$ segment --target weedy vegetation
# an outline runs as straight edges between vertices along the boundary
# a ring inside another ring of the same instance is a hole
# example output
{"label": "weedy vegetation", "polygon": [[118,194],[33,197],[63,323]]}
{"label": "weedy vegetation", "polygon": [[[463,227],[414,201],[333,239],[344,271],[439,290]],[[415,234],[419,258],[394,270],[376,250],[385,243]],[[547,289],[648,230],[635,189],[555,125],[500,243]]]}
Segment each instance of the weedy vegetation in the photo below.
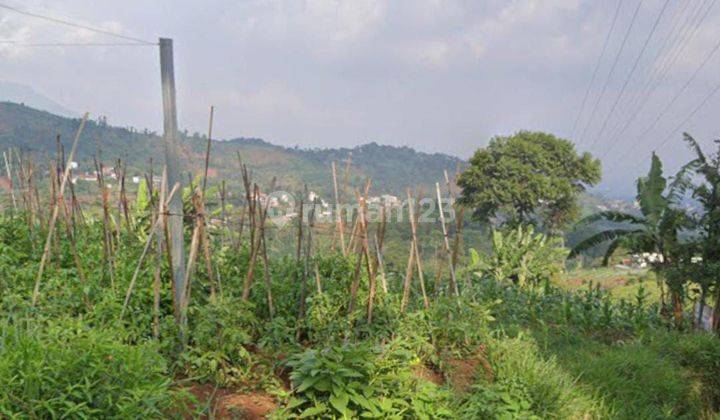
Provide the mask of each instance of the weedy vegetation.
{"label": "weedy vegetation", "polygon": [[[544,419],[611,418],[713,418],[720,410],[720,346],[714,333],[695,331],[688,306],[693,279],[711,278],[708,270],[693,271],[692,256],[711,264],[714,250],[703,242],[717,238],[707,216],[679,216],[671,198],[680,190],[692,191],[689,181],[677,181],[672,194],[666,190],[656,161],[648,178],[637,184],[644,216],[600,215],[582,223],[604,218],[641,225],[594,236],[568,251],[556,234],[559,221],[574,212],[572,202],[531,213],[522,208],[508,208],[513,215],[486,234],[486,249],[465,249],[461,209],[452,180],[435,189],[450,197],[445,213],[455,212],[456,220],[417,227],[418,208],[404,209],[409,231],[390,226],[384,209],[376,219],[368,217],[370,181],[353,191],[348,182],[338,188],[341,201],[358,203],[354,212],[330,221],[317,221],[318,202],[301,192],[297,212],[309,216],[289,218],[287,225],[268,217],[266,196],[241,162],[245,192],[231,201],[219,185],[205,187],[201,176],[182,190],[188,275],[181,302],[176,302],[164,216],[171,186],[146,181],[138,191],[112,191],[99,180],[101,207],[83,207],[71,191],[61,194],[62,174],[41,180],[31,161],[14,153],[13,188],[0,221],[0,413],[7,418],[190,418],[242,412],[249,407],[228,407],[222,396],[264,397],[274,404],[262,414],[272,418]],[[654,297],[640,280],[632,292],[617,296],[599,283],[563,287],[566,259],[593,245],[627,236],[607,251],[661,249],[667,257],[649,270],[667,292]],[[406,246],[402,260],[384,254],[388,242]],[[717,284],[705,281],[697,296],[718,297]],[[482,206],[483,184],[466,175],[480,195],[469,201]],[[483,217],[500,214],[507,207],[499,203],[484,210]],[[532,217],[547,210],[553,221],[546,225]],[[554,146],[554,138],[544,137],[537,147]],[[711,170],[698,161],[686,170]],[[55,227],[50,220],[54,209],[60,210]],[[50,165],[55,169],[63,167],[59,156]],[[696,194],[711,198],[706,186]],[[481,153],[476,160],[484,162],[492,157]],[[406,195],[422,196],[420,189]],[[571,152],[562,142],[562,154]]]}

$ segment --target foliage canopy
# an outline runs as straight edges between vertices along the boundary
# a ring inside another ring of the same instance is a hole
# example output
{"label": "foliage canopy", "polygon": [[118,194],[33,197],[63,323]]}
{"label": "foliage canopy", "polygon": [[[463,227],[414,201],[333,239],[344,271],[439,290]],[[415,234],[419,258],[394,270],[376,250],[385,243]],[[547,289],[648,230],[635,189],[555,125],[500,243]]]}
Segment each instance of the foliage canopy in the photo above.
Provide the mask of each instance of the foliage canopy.
{"label": "foliage canopy", "polygon": [[540,132],[521,131],[510,137],[494,137],[486,148],[479,149],[470,160],[470,165],[460,177],[458,182],[463,191],[461,203],[473,208],[475,217],[485,222],[495,217],[512,225],[539,222],[551,230],[559,229],[578,214],[577,196],[600,180],[601,168],[599,160],[586,153],[579,155],[570,141]]}

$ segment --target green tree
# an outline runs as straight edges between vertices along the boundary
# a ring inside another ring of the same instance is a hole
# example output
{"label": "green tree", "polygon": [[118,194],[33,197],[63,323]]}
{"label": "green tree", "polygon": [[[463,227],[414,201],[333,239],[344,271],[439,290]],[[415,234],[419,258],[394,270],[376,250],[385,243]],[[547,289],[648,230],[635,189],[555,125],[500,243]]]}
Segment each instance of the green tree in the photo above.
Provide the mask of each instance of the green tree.
{"label": "green tree", "polygon": [[474,215],[477,219],[485,221],[496,218],[510,225],[531,223],[544,225],[550,232],[555,231],[576,217],[579,211],[576,197],[587,188],[599,182],[601,175],[600,162],[588,153],[578,154],[570,141],[540,132],[521,131],[511,137],[494,137],[486,148],[479,149],[470,160],[470,166],[461,174],[458,183],[463,190],[461,203],[474,209]]}
{"label": "green tree", "polygon": [[682,305],[685,279],[680,270],[676,270],[676,263],[686,260],[687,248],[679,242],[679,231],[693,228],[693,222],[687,214],[676,207],[688,185],[688,174],[690,167],[687,165],[680,170],[669,187],[666,179],[663,175],[662,164],[659,158],[653,153],[648,176],[637,179],[637,200],[639,204],[641,215],[636,215],[614,211],[605,211],[593,214],[579,221],[577,227],[600,221],[617,223],[617,227],[601,231],[576,244],[567,258],[572,258],[598,245],[609,243],[603,262],[605,266],[614,252],[622,246],[636,252],[658,253],[662,260],[653,267],[658,274],[665,274],[665,280],[671,293],[676,320],[679,325],[682,318]]}

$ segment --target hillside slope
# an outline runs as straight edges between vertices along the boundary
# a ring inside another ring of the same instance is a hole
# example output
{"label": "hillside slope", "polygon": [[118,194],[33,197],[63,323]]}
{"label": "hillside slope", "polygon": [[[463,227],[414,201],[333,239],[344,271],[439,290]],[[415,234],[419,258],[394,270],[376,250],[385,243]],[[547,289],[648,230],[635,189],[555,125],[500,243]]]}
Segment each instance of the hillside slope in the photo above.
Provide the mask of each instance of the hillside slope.
{"label": "hillside slope", "polygon": [[[329,191],[332,185],[331,162],[337,161],[340,181],[347,157],[352,155],[353,170],[350,179],[352,185],[361,185],[365,178],[372,178],[374,192],[400,194],[408,185],[423,185],[427,190],[442,179],[444,169],[453,172],[465,161],[449,155],[420,153],[408,147],[386,146],[370,143],[353,148],[323,149],[288,148],[271,144],[259,139],[239,139],[214,141],[211,162],[214,177],[236,181],[239,176],[238,153],[254,174],[254,179],[266,184],[273,177],[277,177],[278,186],[299,189],[306,183],[312,188]],[[66,118],[11,102],[0,102],[0,150],[12,147],[34,154],[43,161],[55,154],[57,134],[68,151],[79,123],[78,119]],[[80,140],[78,158],[81,168],[90,169],[93,155],[99,155],[107,165],[121,158],[135,171],[147,170],[150,158],[162,163],[162,141],[156,133],[107,125],[101,121],[89,121]],[[196,173],[202,169],[206,141],[203,136],[182,134],[181,138],[183,147],[182,159],[186,170]]]}

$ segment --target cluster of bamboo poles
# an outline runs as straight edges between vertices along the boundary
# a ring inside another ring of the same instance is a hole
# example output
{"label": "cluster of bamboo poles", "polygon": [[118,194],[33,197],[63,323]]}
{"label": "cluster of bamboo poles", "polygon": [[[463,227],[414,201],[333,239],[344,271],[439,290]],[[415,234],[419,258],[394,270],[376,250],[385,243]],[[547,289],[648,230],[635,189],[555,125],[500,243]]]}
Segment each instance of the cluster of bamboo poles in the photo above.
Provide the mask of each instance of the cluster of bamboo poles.
{"label": "cluster of bamboo poles", "polygon": [[[53,255],[59,256],[60,235],[57,231],[58,224],[64,225],[79,280],[84,285],[87,279],[77,247],[77,228],[86,224],[86,219],[70,178],[78,144],[87,120],[87,113],[81,122],[67,157],[58,136],[56,158],[50,162],[51,196],[49,210],[42,207],[37,183],[37,170],[31,156],[24,156],[17,150],[11,149],[3,153],[13,211],[22,210],[34,236],[47,233],[32,294],[32,306],[36,305],[40,296],[44,272]],[[368,203],[372,182],[368,178],[362,190],[355,188],[350,195],[349,179],[352,166],[352,155],[346,161],[342,190],[339,186],[337,164],[331,163],[333,188],[336,207],[331,247],[345,255],[356,255],[353,276],[349,292],[348,317],[352,317],[356,309],[358,292],[364,270],[368,279],[367,323],[372,324],[378,284],[383,293],[389,292],[383,254],[388,221],[388,208],[384,203],[380,209],[380,221],[372,233],[368,216]],[[223,246],[232,246],[238,253],[243,245],[247,246],[250,256],[243,283],[242,300],[249,300],[258,263],[261,257],[269,316],[274,318],[275,308],[272,293],[267,241],[269,198],[251,178],[250,172],[238,153],[239,166],[244,190],[243,205],[239,210],[236,235],[228,229],[229,215],[227,209],[228,193],[225,180],[221,181],[218,196],[220,204],[220,225],[218,242]],[[204,260],[211,301],[222,295],[222,282],[213,257],[213,239],[210,234],[206,194],[212,142],[212,107],[201,183],[195,185],[191,176],[189,182],[191,210],[184,218],[191,221],[192,234],[188,253],[183,290],[177,296],[173,289],[173,310],[182,331],[187,322],[187,312],[199,257]],[[148,198],[151,208],[151,221],[144,247],[125,293],[120,319],[123,319],[144,264],[154,254],[153,291],[153,333],[159,335],[160,297],[162,286],[161,266],[164,259],[172,266],[168,226],[168,205],[174,194],[182,194],[180,183],[168,185],[167,168],[163,168],[159,191],[155,192],[153,164],[151,158],[149,174],[145,174]],[[115,210],[104,175],[106,169],[96,156],[94,162],[101,203],[103,236],[103,277],[108,279],[111,289],[116,289],[116,255],[122,244],[122,228],[135,233],[125,182],[127,166],[119,159],[114,168],[119,186]],[[445,266],[449,272],[449,293],[459,297],[456,269],[462,238],[462,208],[456,206],[456,193],[446,170],[443,178],[449,195],[448,203],[443,203],[441,182],[434,184],[443,238],[442,247],[443,258],[437,258],[435,290],[440,291]],[[313,265],[313,235],[322,233],[322,227],[316,225],[317,198],[310,201],[306,186],[297,205],[297,237],[295,259],[301,269],[293,281],[299,282],[298,319],[305,317],[305,302],[309,291],[308,280],[314,270],[315,288],[321,294],[323,287],[318,265]],[[401,313],[407,310],[413,280],[416,274],[423,305],[426,309],[430,303],[426,287],[421,245],[418,238],[419,211],[417,205],[424,192],[419,187],[414,194],[408,187],[406,191],[411,234],[406,268],[402,288]],[[454,215],[455,233],[452,238],[445,217],[445,204]],[[356,206],[350,215],[342,205],[341,197],[347,201],[354,196]],[[89,309],[93,305],[85,291],[82,299]],[[273,178],[267,193],[273,192],[276,182]],[[68,187],[71,199],[69,203],[64,199]],[[14,179],[20,184],[15,189]]]}

